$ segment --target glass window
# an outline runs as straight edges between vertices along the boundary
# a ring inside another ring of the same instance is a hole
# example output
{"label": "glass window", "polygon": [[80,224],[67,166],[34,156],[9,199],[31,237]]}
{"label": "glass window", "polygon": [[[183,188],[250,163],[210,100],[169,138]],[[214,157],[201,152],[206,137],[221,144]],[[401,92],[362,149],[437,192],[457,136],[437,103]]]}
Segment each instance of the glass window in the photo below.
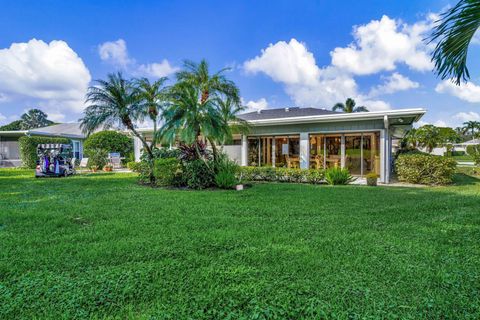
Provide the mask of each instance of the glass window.
{"label": "glass window", "polygon": [[362,135],[346,135],[345,138],[345,167],[349,170],[351,174],[358,175],[362,175],[362,159],[361,155],[362,139]]}

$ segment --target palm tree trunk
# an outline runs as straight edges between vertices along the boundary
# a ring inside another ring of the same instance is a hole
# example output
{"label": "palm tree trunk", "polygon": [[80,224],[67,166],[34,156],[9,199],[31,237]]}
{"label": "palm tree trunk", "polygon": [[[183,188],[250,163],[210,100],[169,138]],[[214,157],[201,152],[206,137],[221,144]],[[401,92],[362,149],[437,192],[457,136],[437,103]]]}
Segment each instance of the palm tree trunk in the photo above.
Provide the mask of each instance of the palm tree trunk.
{"label": "palm tree trunk", "polygon": [[214,140],[212,138],[208,138],[208,142],[209,141],[212,148],[212,151],[215,164],[216,162],[218,157],[218,153]]}

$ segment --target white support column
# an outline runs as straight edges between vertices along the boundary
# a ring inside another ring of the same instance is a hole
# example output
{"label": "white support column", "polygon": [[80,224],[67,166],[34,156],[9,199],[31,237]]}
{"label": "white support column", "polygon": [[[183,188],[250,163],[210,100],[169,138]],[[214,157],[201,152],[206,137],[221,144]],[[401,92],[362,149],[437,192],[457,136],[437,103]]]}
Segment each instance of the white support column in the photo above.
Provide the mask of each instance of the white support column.
{"label": "white support column", "polygon": [[345,157],[346,152],[345,151],[345,136],[343,133],[341,136],[341,168],[345,168],[346,164]]}
{"label": "white support column", "polygon": [[276,155],[276,141],[274,136],[272,139],[272,147],[271,145],[272,155],[271,157],[272,161],[272,167],[275,167]]}
{"label": "white support column", "polygon": [[379,145],[380,153],[380,181],[383,183],[387,182],[386,181],[386,167],[385,169],[386,157],[386,133],[385,135],[386,130],[384,129],[380,131],[380,147]]}
{"label": "white support column", "polygon": [[247,166],[247,160],[248,150],[247,137],[246,135],[242,135],[242,139],[241,154],[241,166]]}
{"label": "white support column", "polygon": [[308,169],[309,167],[310,154],[309,147],[309,135],[307,132],[304,132],[300,133],[300,168],[303,169]]}
{"label": "white support column", "polygon": [[141,161],[140,160],[142,145],[141,141],[138,137],[134,137],[134,151],[135,161],[137,162]]}
{"label": "white support column", "polygon": [[387,136],[387,140],[386,147],[387,147],[386,152],[386,177],[386,182],[384,183],[389,183],[392,169],[391,167],[392,161],[392,137],[389,132],[389,130],[386,130]]}

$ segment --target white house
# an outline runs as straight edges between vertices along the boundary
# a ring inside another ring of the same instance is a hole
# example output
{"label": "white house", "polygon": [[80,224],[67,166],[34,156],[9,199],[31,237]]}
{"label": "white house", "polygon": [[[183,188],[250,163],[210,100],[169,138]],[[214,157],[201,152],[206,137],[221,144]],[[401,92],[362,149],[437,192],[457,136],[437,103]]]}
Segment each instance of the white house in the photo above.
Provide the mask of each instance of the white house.
{"label": "white house", "polygon": [[[313,108],[283,108],[279,109],[269,109],[239,115],[252,126],[249,135],[235,135],[232,144],[223,146],[223,150],[233,159],[243,166],[260,166],[312,168],[325,168],[337,166],[348,168],[353,175],[363,176],[370,172],[377,173],[383,183],[389,183],[392,166],[392,139],[401,138],[412,128],[412,124],[420,119],[426,113],[425,109],[409,109],[354,113],[342,113]],[[135,159],[139,160],[142,146],[139,139],[134,139]],[[142,134],[148,139],[152,132],[152,129],[141,129]]]}

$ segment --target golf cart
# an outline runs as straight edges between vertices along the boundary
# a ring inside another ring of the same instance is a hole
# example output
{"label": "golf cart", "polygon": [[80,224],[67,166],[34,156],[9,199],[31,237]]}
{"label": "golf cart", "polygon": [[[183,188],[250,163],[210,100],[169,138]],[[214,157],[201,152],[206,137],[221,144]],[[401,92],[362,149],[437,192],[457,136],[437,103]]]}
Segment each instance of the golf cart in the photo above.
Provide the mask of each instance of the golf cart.
{"label": "golf cart", "polygon": [[71,175],[75,173],[74,165],[72,162],[72,146],[67,144],[39,144],[37,147],[37,155],[39,159],[36,166],[35,177],[55,177]]}

